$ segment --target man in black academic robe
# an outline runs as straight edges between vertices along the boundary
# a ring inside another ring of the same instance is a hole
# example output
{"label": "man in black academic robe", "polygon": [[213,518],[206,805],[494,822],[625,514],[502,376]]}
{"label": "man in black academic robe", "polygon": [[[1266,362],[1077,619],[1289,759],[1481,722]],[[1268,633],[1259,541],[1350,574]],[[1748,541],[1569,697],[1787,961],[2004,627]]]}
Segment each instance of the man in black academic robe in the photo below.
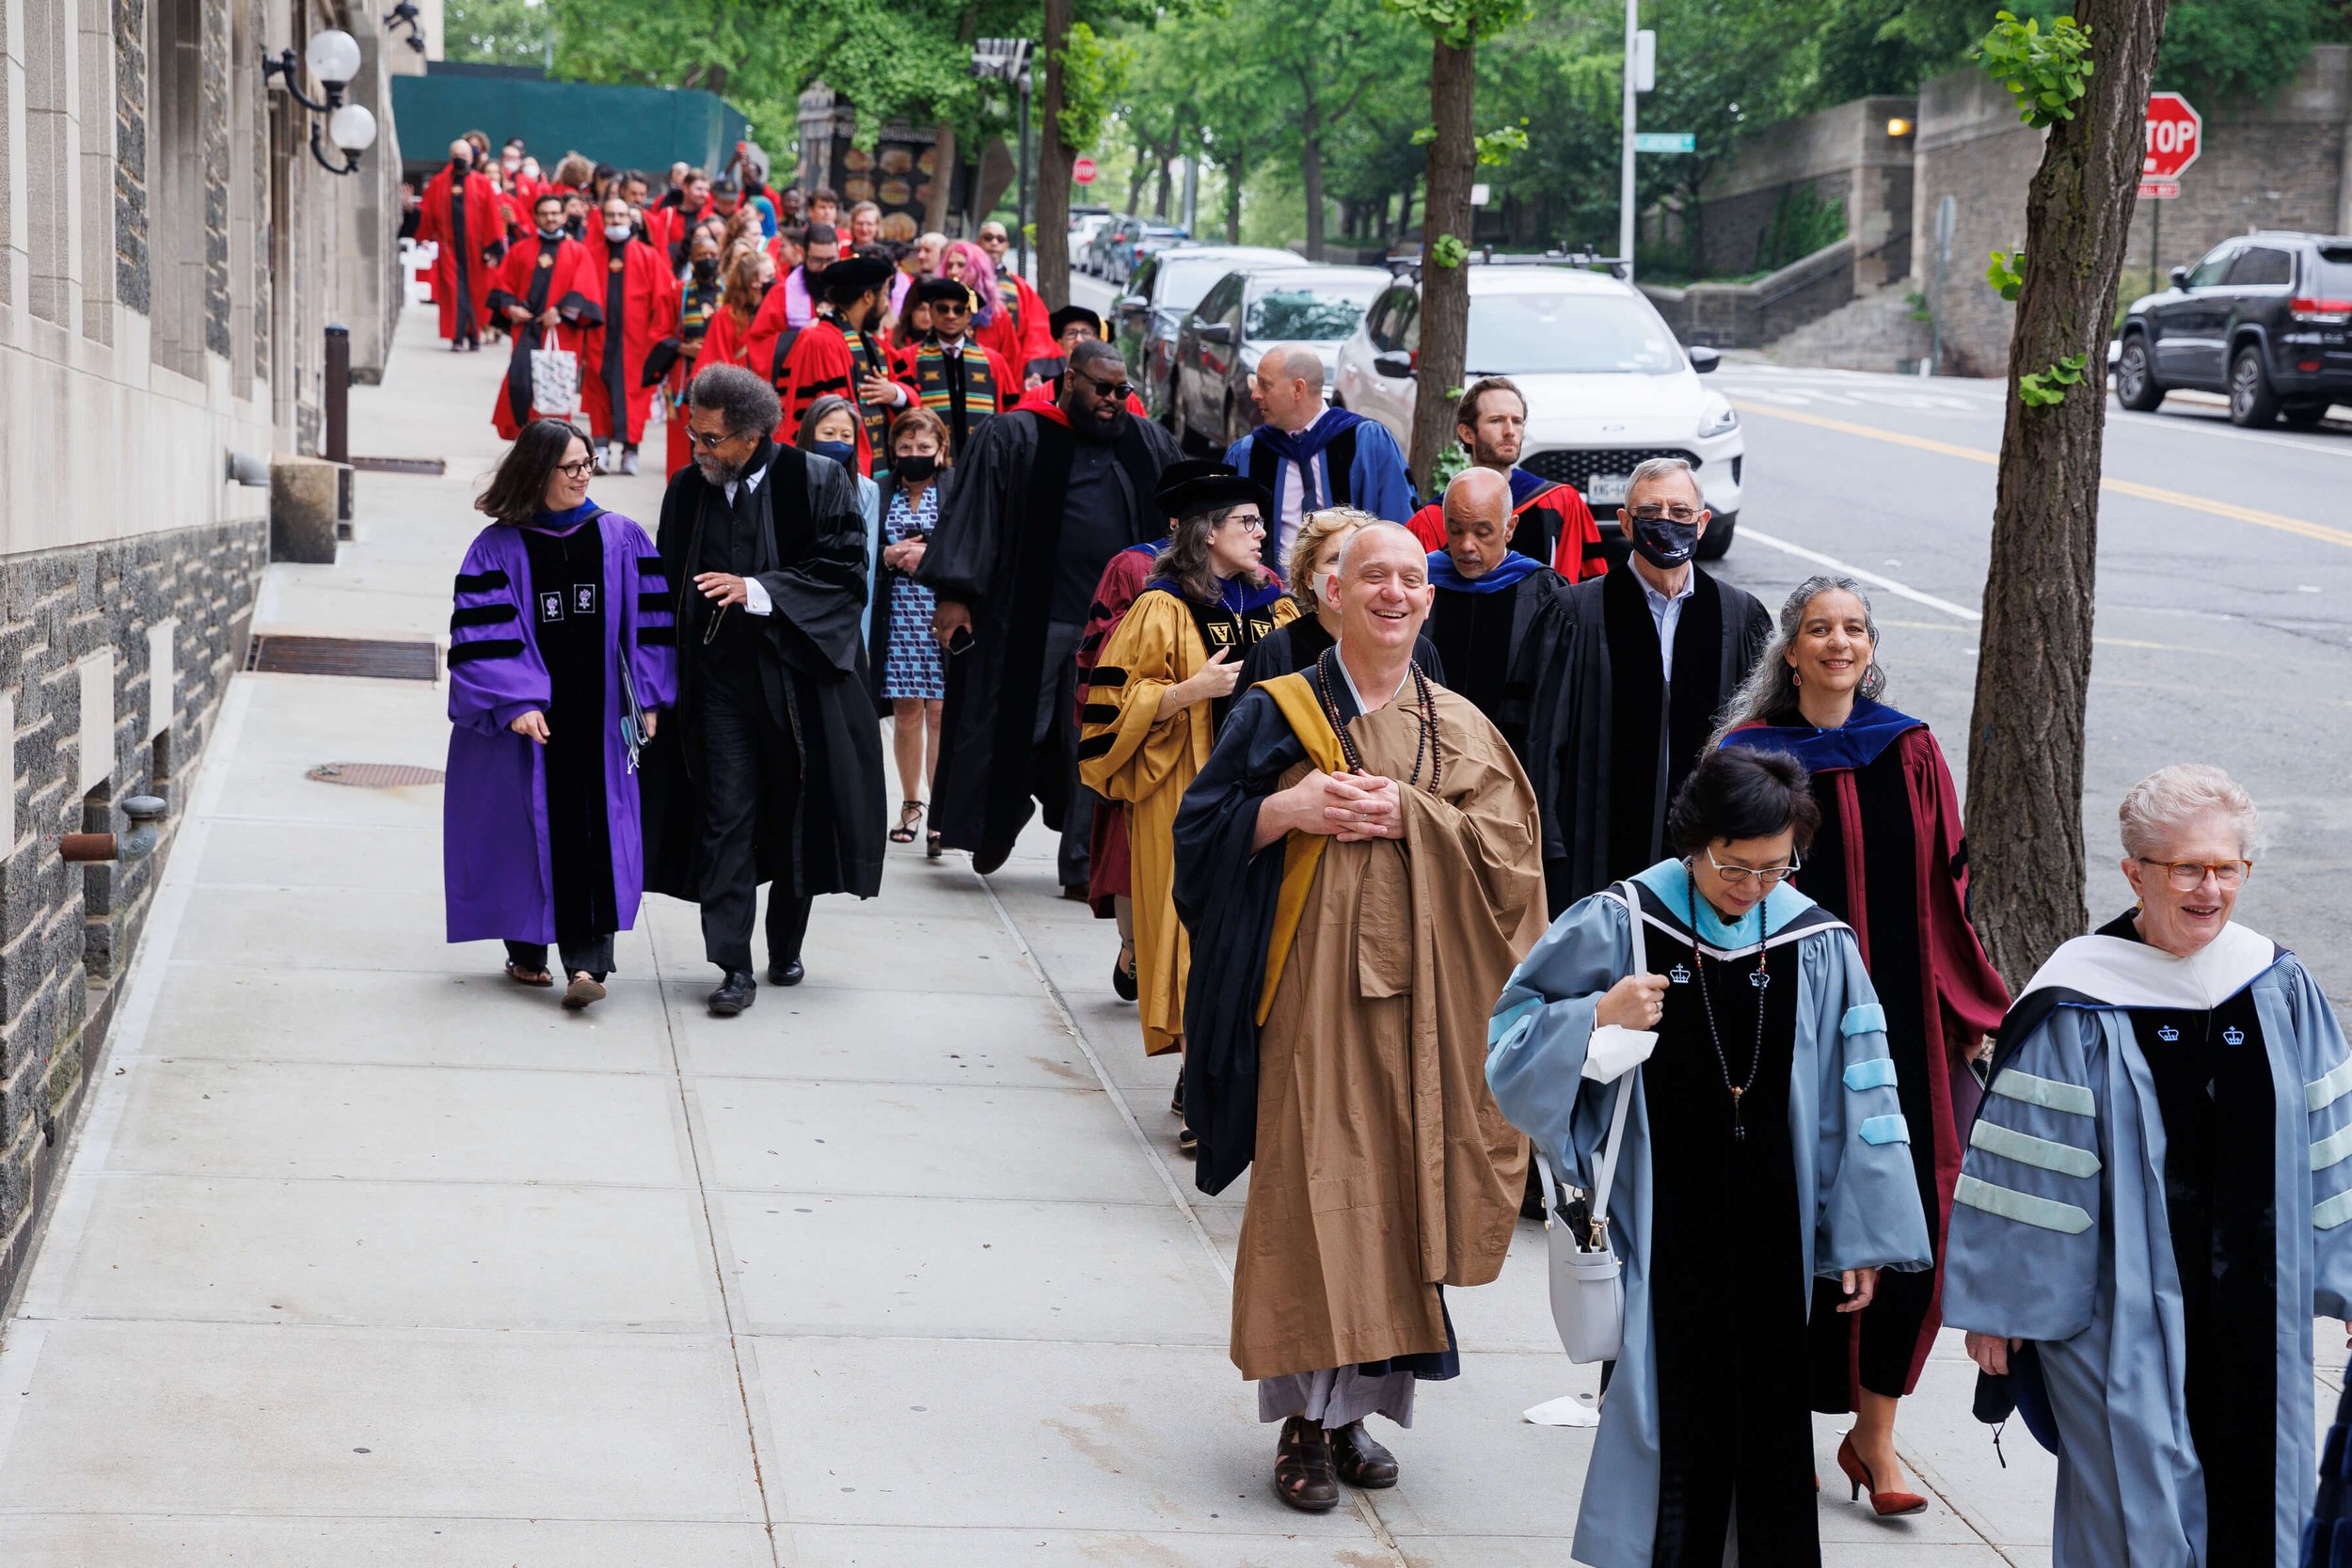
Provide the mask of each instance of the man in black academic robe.
{"label": "man in black academic robe", "polygon": [[957,465],[961,476],[915,577],[938,596],[933,630],[949,655],[932,823],[946,847],[971,850],[975,868],[986,875],[1003,865],[1036,800],[1059,836],[1058,881],[1081,898],[1088,882],[1091,800],[1077,783],[1076,654],[1104,564],[1119,550],[1165,535],[1167,524],[1153,499],[1160,471],[1181,454],[1165,430],[1128,412],[1130,391],[1118,350],[1098,341],[1077,345],[1057,401],[1035,395],[982,425]]}
{"label": "man in black academic robe", "polygon": [[1619,518],[1635,548],[1626,566],[1565,590],[1566,654],[1552,666],[1549,688],[1536,693],[1529,744],[1542,759],[1547,901],[1555,915],[1571,903],[1663,859],[1665,810],[1706,747],[1721,710],[1755,666],[1772,629],[1771,614],[1753,596],[1699,570],[1692,561],[1710,515],[1687,463],[1663,457],[1636,466]]}
{"label": "man in black academic robe", "polygon": [[656,546],[675,597],[680,689],[674,721],[660,724],[643,763],[647,889],[700,903],[707,955],[724,974],[708,1005],[721,1017],[741,1013],[755,999],[750,942],[757,884],[772,881],[767,922],[770,983],[795,986],[803,976],[800,951],[814,895],[845,892],[867,898],[879,891],[885,830],[882,751],[868,695],[863,637],[867,566],[865,524],[848,470],[773,442],[780,404],[764,379],[736,366],[709,366],[697,374],[688,392],[695,462],[669,483]]}
{"label": "man in black academic robe", "polygon": [[1513,508],[1510,483],[1504,475],[1477,467],[1464,470],[1449,484],[1441,504],[1447,546],[1430,554],[1429,579],[1436,592],[1426,634],[1448,673],[1447,685],[1475,705],[1504,736],[1544,800],[1546,778],[1535,768],[1528,744],[1533,697],[1553,663],[1565,655],[1565,616],[1560,600],[1566,585],[1554,570],[1511,547],[1519,519]]}

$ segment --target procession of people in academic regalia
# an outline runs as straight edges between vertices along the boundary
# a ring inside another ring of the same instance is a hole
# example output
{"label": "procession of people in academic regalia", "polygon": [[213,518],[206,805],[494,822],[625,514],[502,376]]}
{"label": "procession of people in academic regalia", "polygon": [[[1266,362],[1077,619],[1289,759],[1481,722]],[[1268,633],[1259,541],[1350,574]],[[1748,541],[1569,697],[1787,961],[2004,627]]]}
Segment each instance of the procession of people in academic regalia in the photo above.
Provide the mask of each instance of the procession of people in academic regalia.
{"label": "procession of people in academic regalia", "polygon": [[[1213,1195],[1247,1175],[1229,1348],[1274,1437],[1272,1494],[1306,1513],[1397,1481],[1404,1465],[1365,1422],[1412,1423],[1420,1386],[1464,1372],[1449,1294],[1492,1281],[1525,1214],[1620,1271],[1574,1557],[1602,1568],[1820,1563],[1813,1414],[1851,1418],[1834,1457],[1849,1498],[1887,1518],[1920,1513],[1895,1430],[1943,1327],[1963,1331],[1983,1420],[2016,1419],[2058,1457],[2053,1568],[2352,1563],[2352,1424],[2315,1465],[2311,1318],[2352,1313],[2352,1062],[2324,990],[2295,954],[2233,919],[2263,837],[2253,800],[2218,768],[2175,765],[2140,781],[2118,813],[2132,910],[2062,947],[2013,993],[1976,936],[1960,794],[1936,735],[1894,704],[1867,589],[1847,575],[1808,578],[1772,610],[1696,564],[1711,515],[1690,463],[1661,456],[1633,466],[1610,543],[1581,492],[1518,467],[1530,408],[1507,378],[1474,381],[1455,410],[1464,467],[1423,499],[1386,428],[1329,405],[1311,347],[1268,346],[1252,383],[1263,422],[1219,457],[1188,457],[1142,409],[1102,320],[1007,271],[1004,227],[883,245],[867,205],[769,186],[755,159],[651,182],[459,142],[421,197],[445,339],[510,338],[493,420],[513,444],[478,503],[490,519],[459,566],[452,614],[445,874],[450,941],[500,940],[509,978],[593,1006],[648,892],[697,904],[719,1018],[807,974],[807,932],[823,895],[882,896],[892,844],[993,877],[1041,816],[1057,886],[1119,928],[1108,990],[1136,1007],[1139,1049],[1171,1058],[1173,1144]],[[667,490],[653,534],[588,498],[595,472],[630,473],[656,408],[668,423]],[[533,353],[578,355],[578,407],[540,409]]]}

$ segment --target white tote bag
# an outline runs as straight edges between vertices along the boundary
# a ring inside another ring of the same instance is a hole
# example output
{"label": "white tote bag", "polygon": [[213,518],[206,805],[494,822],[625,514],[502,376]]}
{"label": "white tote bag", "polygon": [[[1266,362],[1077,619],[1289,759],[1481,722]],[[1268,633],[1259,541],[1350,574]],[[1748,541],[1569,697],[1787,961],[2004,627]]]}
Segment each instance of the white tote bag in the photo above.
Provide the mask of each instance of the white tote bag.
{"label": "white tote bag", "polygon": [[[1570,1361],[1584,1364],[1614,1359],[1621,1351],[1625,1305],[1621,1261],[1607,1239],[1608,1205],[1626,1125],[1635,1069],[1629,1069],[1617,1079],[1610,1127],[1595,1174],[1595,1186],[1588,1196],[1589,1227],[1581,1236],[1562,1212],[1559,1190],[1548,1159],[1540,1149],[1535,1155],[1543,1196],[1549,1257],[1550,1303],[1556,1329]],[[1632,974],[1647,973],[1643,923],[1637,897],[1629,884],[1620,884],[1619,893],[1629,907]]]}
{"label": "white tote bag", "polygon": [[561,345],[560,329],[549,329],[548,345],[530,352],[530,364],[533,410],[540,417],[569,420],[580,407],[580,377],[579,354]]}

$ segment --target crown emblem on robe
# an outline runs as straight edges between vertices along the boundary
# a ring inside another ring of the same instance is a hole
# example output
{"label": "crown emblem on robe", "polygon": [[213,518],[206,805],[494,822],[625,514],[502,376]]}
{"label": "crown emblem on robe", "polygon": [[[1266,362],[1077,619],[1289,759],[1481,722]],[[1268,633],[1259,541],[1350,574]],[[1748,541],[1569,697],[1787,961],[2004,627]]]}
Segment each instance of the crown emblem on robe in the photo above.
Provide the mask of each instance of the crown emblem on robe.
{"label": "crown emblem on robe", "polygon": [[1692,977],[1691,971],[1678,962],[1667,974],[1671,982],[1677,985],[1689,983]]}
{"label": "crown emblem on robe", "polygon": [[2180,1037],[2180,1032],[2177,1027],[2168,1024],[2161,1027],[2156,1031],[2158,1037],[2168,1043],[2176,1042]]}
{"label": "crown emblem on robe", "polygon": [[2233,1026],[2224,1030],[2222,1037],[2227,1045],[2233,1047],[2241,1045],[2246,1038],[2245,1032],[2239,1028]]}
{"label": "crown emblem on robe", "polygon": [[1772,976],[1766,972],[1760,969],[1749,974],[1748,982],[1753,988],[1762,990],[1770,985]]}

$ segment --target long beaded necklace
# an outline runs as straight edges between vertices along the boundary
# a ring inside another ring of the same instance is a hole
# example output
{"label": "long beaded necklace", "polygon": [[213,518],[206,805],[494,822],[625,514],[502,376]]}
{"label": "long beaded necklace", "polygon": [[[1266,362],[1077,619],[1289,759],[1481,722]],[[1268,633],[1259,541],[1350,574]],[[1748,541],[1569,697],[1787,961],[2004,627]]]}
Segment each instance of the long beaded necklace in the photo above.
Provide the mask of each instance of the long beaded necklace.
{"label": "long beaded necklace", "polygon": [[[1417,705],[1418,735],[1415,757],[1407,786],[1421,785],[1422,765],[1425,756],[1432,768],[1425,791],[1435,798],[1439,790],[1442,774],[1442,751],[1433,709],[1430,683],[1416,659],[1409,666]],[[1336,644],[1318,657],[1314,669],[1314,684],[1327,720],[1338,739],[1344,761],[1351,772],[1365,772],[1361,757],[1342,719],[1333,692],[1331,672],[1339,657]]]}
{"label": "long beaded necklace", "polygon": [[1710,1039],[1724,1085],[1731,1099],[1735,1141],[1746,1141],[1742,1112],[1743,1096],[1753,1088],[1760,1067],[1766,1008],[1762,993],[1772,981],[1768,972],[1769,950],[1764,946],[1764,912],[1760,903],[1757,909],[1758,930],[1757,967],[1749,983],[1757,990],[1756,1037],[1745,1081],[1734,1085],[1711,1004],[1711,997],[1697,935],[1695,872],[1686,861],[1686,874],[1691,879],[1691,920],[1692,961]]}

